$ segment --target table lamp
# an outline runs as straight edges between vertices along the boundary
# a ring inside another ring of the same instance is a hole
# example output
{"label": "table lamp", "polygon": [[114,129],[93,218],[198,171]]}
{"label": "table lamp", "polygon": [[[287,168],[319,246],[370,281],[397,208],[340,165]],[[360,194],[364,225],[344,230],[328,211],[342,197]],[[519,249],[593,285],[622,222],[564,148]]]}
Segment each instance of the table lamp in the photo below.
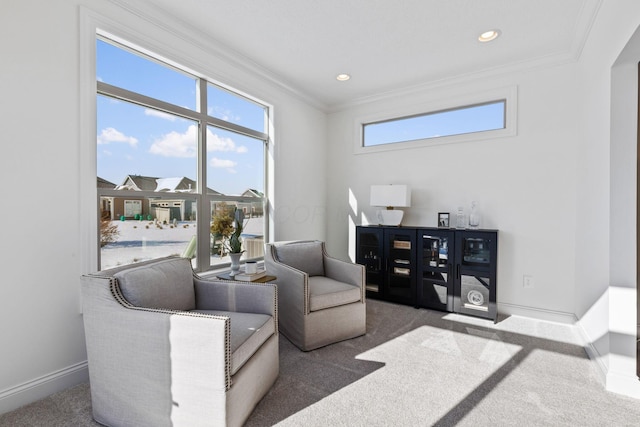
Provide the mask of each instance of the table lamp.
{"label": "table lamp", "polygon": [[396,226],[400,225],[404,214],[403,210],[393,209],[400,207],[411,207],[411,189],[406,185],[372,185],[370,195],[370,206],[384,207],[387,209],[380,209],[376,212],[379,225]]}

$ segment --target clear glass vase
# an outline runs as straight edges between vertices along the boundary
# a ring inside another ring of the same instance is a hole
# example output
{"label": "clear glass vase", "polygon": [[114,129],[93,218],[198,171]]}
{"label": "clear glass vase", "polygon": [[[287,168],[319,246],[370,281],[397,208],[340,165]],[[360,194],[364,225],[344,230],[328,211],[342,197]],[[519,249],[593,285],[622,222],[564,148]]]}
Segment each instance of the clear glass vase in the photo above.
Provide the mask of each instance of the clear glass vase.
{"label": "clear glass vase", "polygon": [[469,217],[469,227],[473,229],[475,229],[479,228],[480,224],[480,214],[477,201],[472,201],[471,206],[471,211]]}

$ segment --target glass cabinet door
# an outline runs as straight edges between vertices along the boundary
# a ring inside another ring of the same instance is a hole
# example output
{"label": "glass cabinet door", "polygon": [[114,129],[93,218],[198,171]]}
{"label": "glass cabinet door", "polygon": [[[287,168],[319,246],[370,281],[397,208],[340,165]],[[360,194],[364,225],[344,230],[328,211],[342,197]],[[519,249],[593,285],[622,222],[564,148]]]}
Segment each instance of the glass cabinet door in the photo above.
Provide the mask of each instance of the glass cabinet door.
{"label": "glass cabinet door", "polygon": [[491,281],[490,277],[484,277],[476,275],[472,275],[462,274],[460,281],[460,303],[459,312],[471,314],[488,316],[490,307]]}
{"label": "glass cabinet door", "polygon": [[377,298],[382,298],[384,276],[383,251],[383,229],[358,227],[356,234],[357,255],[356,262],[364,266],[366,271],[366,289],[368,297]]}
{"label": "glass cabinet door", "polygon": [[456,272],[457,278],[454,302],[454,308],[456,312],[489,318],[495,320],[497,315],[496,298],[496,283],[497,233],[489,231],[465,231],[456,233]]}
{"label": "glass cabinet door", "polygon": [[462,253],[461,264],[464,268],[480,270],[487,270],[491,264],[491,238],[479,236],[472,237],[470,236],[461,238],[462,244]]}
{"label": "glass cabinet door", "polygon": [[417,290],[418,306],[446,311],[453,311],[453,283],[451,274],[453,261],[453,232],[438,230],[418,230],[418,267]]}
{"label": "glass cabinet door", "polygon": [[384,291],[386,299],[407,304],[414,304],[415,300],[415,250],[416,234],[415,229],[386,229],[385,233],[387,269],[387,279],[386,286]]}

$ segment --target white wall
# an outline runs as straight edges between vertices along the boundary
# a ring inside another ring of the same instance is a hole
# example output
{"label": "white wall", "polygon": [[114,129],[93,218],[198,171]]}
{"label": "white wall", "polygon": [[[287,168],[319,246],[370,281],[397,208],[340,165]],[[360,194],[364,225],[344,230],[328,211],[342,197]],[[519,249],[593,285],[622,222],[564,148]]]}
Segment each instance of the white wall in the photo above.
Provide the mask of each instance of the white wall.
{"label": "white wall", "polygon": [[[575,136],[577,116],[576,85],[574,81],[575,63],[514,72],[495,77],[451,82],[441,87],[427,87],[400,97],[388,97],[359,105],[331,114],[329,120],[330,163],[335,173],[329,175],[329,210],[342,213],[328,230],[328,240],[341,242],[342,256],[347,256],[346,236],[351,235],[349,255],[353,257],[353,224],[363,224],[376,210],[369,206],[369,185],[384,183],[404,183],[412,186],[412,206],[405,210],[404,225],[436,226],[437,212],[450,212],[453,220],[458,206],[464,206],[468,214],[472,199],[479,202],[482,215],[482,228],[499,228],[498,304],[502,313],[516,312],[566,321],[572,321],[574,310],[574,251],[576,164],[574,157],[579,142]],[[384,111],[404,110],[409,106],[425,105],[426,109],[439,101],[448,102],[453,98],[513,86],[518,92],[517,136],[366,154],[353,154],[353,145],[358,136],[353,125],[361,117]],[[347,195],[353,193],[358,208],[347,218]],[[534,289],[522,289],[524,274],[534,276]]]}
{"label": "white wall", "polygon": [[640,35],[637,31],[640,21],[640,3],[629,0],[603,2],[578,65],[577,78],[580,82],[581,118],[578,131],[584,148],[576,153],[582,166],[578,178],[578,216],[576,220],[579,232],[576,236],[576,313],[588,342],[590,355],[598,361],[606,380],[607,389],[640,398],[640,385],[635,374],[636,357],[637,289],[636,209],[638,68],[637,64],[640,59]]}
{"label": "white wall", "polygon": [[[325,115],[301,97],[285,90],[261,72],[223,57],[211,43],[194,43],[192,29],[172,29],[123,10],[107,2],[94,0],[61,0],[54,2],[31,0],[4,0],[1,7],[0,24],[2,63],[0,70],[0,120],[2,124],[4,155],[0,157],[0,170],[4,201],[0,216],[3,230],[1,268],[3,296],[0,300],[0,334],[2,338],[0,386],[0,413],[87,379],[85,344],[80,310],[79,277],[86,267],[87,218],[79,213],[90,211],[95,199],[81,192],[81,184],[95,159],[85,158],[95,140],[81,140],[88,127],[78,118],[92,116],[86,110],[89,77],[82,75],[88,67],[79,60],[87,56],[83,50],[93,42],[85,40],[87,15],[78,5],[88,6],[92,12],[88,22],[97,19],[135,38],[149,48],[156,48],[173,59],[272,104],[275,110],[274,125],[277,129],[272,154],[279,167],[268,184],[275,189],[272,209],[281,215],[271,231],[274,239],[286,239],[299,237],[324,238],[326,186],[323,177],[325,166]],[[293,220],[282,220],[282,212],[294,212]]]}
{"label": "white wall", "polygon": [[[501,313],[522,314],[544,319],[572,321],[577,317],[591,356],[596,359],[609,390],[640,398],[640,385],[635,374],[637,309],[636,256],[637,63],[640,59],[640,32],[633,36],[640,23],[640,3],[636,1],[603,1],[587,42],[578,61],[470,80],[452,81],[446,86],[417,88],[413,93],[360,102],[329,115],[330,164],[340,172],[329,175],[329,210],[338,213],[327,233],[333,251],[354,258],[354,225],[365,223],[374,211],[367,203],[370,183],[409,183],[414,189],[412,208],[406,210],[404,225],[434,226],[438,211],[454,212],[459,204],[468,208],[471,199],[480,201],[485,226],[499,229],[498,307]],[[513,137],[354,156],[352,147],[358,136],[353,127],[358,118],[378,112],[400,110],[422,103],[427,106],[437,101],[506,85],[518,85],[518,135]],[[536,281],[534,289],[522,289],[522,275],[532,275]]]}

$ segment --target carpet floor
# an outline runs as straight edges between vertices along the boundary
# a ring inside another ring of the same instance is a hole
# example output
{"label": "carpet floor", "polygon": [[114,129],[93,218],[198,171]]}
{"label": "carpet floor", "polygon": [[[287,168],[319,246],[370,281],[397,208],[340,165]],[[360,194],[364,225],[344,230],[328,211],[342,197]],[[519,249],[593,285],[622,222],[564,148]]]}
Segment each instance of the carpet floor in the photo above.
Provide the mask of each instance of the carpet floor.
{"label": "carpet floor", "polygon": [[[513,316],[500,318],[497,324],[487,320],[369,300],[367,304],[367,335],[335,344],[310,352],[301,352],[284,337],[280,335],[280,377],[246,422],[246,427],[277,426],[565,426],[636,426],[640,424],[640,401],[605,391],[594,364],[588,357],[573,326]],[[91,417],[89,384],[82,384],[0,416],[0,426],[97,426]]]}

